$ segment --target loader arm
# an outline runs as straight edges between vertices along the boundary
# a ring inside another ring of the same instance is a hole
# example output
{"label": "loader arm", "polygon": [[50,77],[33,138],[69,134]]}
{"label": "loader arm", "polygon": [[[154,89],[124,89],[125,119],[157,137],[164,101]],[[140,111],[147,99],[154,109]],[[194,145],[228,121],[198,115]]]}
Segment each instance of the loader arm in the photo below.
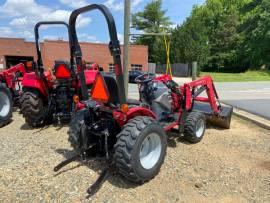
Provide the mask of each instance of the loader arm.
{"label": "loader arm", "polygon": [[[194,101],[209,103],[214,113],[218,114],[220,105],[218,105],[218,97],[212,78],[209,76],[205,76],[203,77],[202,77],[197,80],[187,83],[184,84],[184,90],[186,97],[186,110],[190,110],[192,108]],[[199,97],[200,94],[205,91],[206,91],[207,97]],[[199,88],[196,90],[195,92],[195,88]]]}
{"label": "loader arm", "polygon": [[20,63],[10,68],[5,71],[6,74],[12,74],[18,72],[19,72],[23,74],[27,71],[26,70],[25,67],[23,63]]}
{"label": "loader arm", "polygon": [[1,75],[8,88],[13,88],[15,87],[14,80],[13,82],[14,78],[16,81],[16,79],[15,73],[20,72],[23,76],[26,72],[26,71],[25,67],[23,63],[20,63],[8,69],[3,71],[2,73],[1,71]]}
{"label": "loader arm", "polygon": [[71,14],[69,21],[71,40],[72,46],[71,44],[71,49],[75,56],[76,65],[80,71],[79,76],[81,83],[81,88],[83,100],[87,100],[89,97],[85,80],[84,69],[82,61],[82,52],[78,40],[76,30],[76,22],[77,18],[80,14],[94,10],[99,10],[104,16],[107,22],[110,37],[110,41],[109,48],[114,61],[115,70],[118,92],[122,93],[119,95],[119,99],[120,105],[126,104],[126,98],[124,86],[124,82],[123,75],[121,59],[121,53],[120,44],[118,38],[114,19],[111,13],[107,7],[103,5],[96,4],[92,4],[78,9],[73,11]]}

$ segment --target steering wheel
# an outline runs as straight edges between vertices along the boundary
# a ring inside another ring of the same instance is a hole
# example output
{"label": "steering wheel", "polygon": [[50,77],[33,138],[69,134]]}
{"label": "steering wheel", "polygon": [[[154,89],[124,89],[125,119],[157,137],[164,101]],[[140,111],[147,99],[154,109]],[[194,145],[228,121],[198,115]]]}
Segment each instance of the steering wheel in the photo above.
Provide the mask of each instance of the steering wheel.
{"label": "steering wheel", "polygon": [[155,78],[155,75],[152,73],[146,73],[144,74],[143,74],[135,78],[135,82],[139,84],[146,83],[150,82],[151,81]]}

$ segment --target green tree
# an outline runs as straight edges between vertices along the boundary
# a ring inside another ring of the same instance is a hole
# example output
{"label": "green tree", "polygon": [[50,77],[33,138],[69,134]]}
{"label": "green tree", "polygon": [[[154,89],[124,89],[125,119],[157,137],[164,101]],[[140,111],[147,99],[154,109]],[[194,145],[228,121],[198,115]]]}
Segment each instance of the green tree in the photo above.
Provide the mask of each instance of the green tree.
{"label": "green tree", "polygon": [[[153,0],[153,1],[146,5],[143,11],[142,12],[138,12],[132,15],[132,26],[137,30],[143,31],[145,33],[160,33],[168,30],[171,24],[170,20],[169,18],[165,16],[166,12],[166,10],[162,10],[162,0]],[[163,38],[162,36],[140,36],[135,40],[135,44],[139,44],[148,45],[149,51],[149,61],[157,63],[165,63],[166,59],[166,57]]]}
{"label": "green tree", "polygon": [[225,1],[209,0],[206,4],[206,8],[209,12],[208,18],[205,22],[205,26],[208,27],[209,44],[210,48],[210,54],[207,60],[207,66],[213,70],[221,71],[226,72],[239,72],[243,70],[241,64],[240,66],[236,63],[237,59],[237,52],[240,42],[240,37],[237,29],[240,23],[239,9],[241,5],[242,0],[235,1],[229,0]]}
{"label": "green tree", "polygon": [[238,28],[242,21],[242,17],[240,14],[240,10],[246,2],[245,0],[208,0],[201,6],[195,6],[192,11],[191,16],[187,18],[185,22],[180,26],[178,26],[174,32],[173,41],[172,61],[177,62],[178,61],[188,62],[196,60],[204,70],[215,71],[239,72],[244,70],[242,65],[238,61],[242,39],[239,33]]}
{"label": "green tree", "polygon": [[242,53],[241,57],[242,61],[249,64],[253,68],[259,68],[262,66],[266,66],[270,67],[270,0],[252,0],[241,9],[243,16],[244,14],[244,19],[242,25],[241,24],[240,29],[243,39],[243,44],[241,52]]}
{"label": "green tree", "polygon": [[[172,30],[171,54],[170,57],[172,63],[198,61],[203,70],[211,71],[234,72],[242,72],[250,68],[270,67],[270,0],[207,0],[202,6],[194,6],[191,14],[183,23]],[[133,15],[133,25],[140,30],[147,32],[163,32],[163,27],[168,28],[170,24],[169,20],[165,15],[166,11],[161,10],[162,0],[157,1],[153,1],[145,7],[144,11]],[[149,55],[150,61],[161,63],[165,63],[166,57],[163,39],[162,37],[142,37],[137,38],[136,43],[149,45]]]}
{"label": "green tree", "polygon": [[171,59],[172,63],[178,63],[182,62],[185,63],[189,63],[193,61],[197,61],[201,65],[206,63],[206,59],[209,53],[207,30],[202,22],[204,14],[204,9],[200,6],[195,6],[190,17],[186,19],[186,20],[181,26],[177,26],[175,30],[172,33],[172,40]]}

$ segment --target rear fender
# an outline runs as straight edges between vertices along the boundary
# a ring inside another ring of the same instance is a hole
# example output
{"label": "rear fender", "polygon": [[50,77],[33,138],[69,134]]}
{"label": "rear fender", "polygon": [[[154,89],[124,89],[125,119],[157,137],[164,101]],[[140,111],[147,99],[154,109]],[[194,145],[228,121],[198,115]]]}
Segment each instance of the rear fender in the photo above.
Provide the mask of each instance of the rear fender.
{"label": "rear fender", "polygon": [[127,120],[129,120],[137,116],[146,116],[151,117],[155,119],[156,119],[156,115],[150,110],[146,108],[140,107],[132,107],[134,108],[130,108],[128,112],[126,114]]}
{"label": "rear fender", "polygon": [[129,109],[127,113],[124,113],[119,111],[115,111],[114,110],[113,115],[115,119],[121,127],[125,125],[128,121],[138,116],[142,116],[153,117],[151,118],[156,119],[156,115],[150,110],[142,107],[133,107]]}
{"label": "rear fender", "polygon": [[22,83],[23,88],[30,88],[38,90],[42,95],[46,97],[48,94],[47,95],[47,90],[46,86],[44,82],[41,78],[37,77],[35,73],[33,72],[29,73],[26,73],[23,78]]}

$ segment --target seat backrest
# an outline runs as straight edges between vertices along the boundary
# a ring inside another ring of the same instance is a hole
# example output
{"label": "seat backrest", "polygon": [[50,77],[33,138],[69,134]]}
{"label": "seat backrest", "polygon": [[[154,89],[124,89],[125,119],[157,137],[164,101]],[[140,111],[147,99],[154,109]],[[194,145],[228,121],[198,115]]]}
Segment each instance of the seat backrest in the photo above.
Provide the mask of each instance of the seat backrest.
{"label": "seat backrest", "polygon": [[59,65],[65,64],[63,65],[66,65],[70,70],[70,62],[67,61],[55,60],[54,68]]}
{"label": "seat backrest", "polygon": [[113,103],[115,105],[119,104],[119,97],[117,85],[116,80],[116,78],[114,74],[104,73],[103,71],[102,75],[106,84],[110,96],[109,97],[109,103]]}
{"label": "seat backrest", "polygon": [[53,73],[57,80],[58,79],[70,79],[72,78],[72,74],[71,70],[70,65],[68,62],[62,61],[55,61],[55,64],[53,69]]}

